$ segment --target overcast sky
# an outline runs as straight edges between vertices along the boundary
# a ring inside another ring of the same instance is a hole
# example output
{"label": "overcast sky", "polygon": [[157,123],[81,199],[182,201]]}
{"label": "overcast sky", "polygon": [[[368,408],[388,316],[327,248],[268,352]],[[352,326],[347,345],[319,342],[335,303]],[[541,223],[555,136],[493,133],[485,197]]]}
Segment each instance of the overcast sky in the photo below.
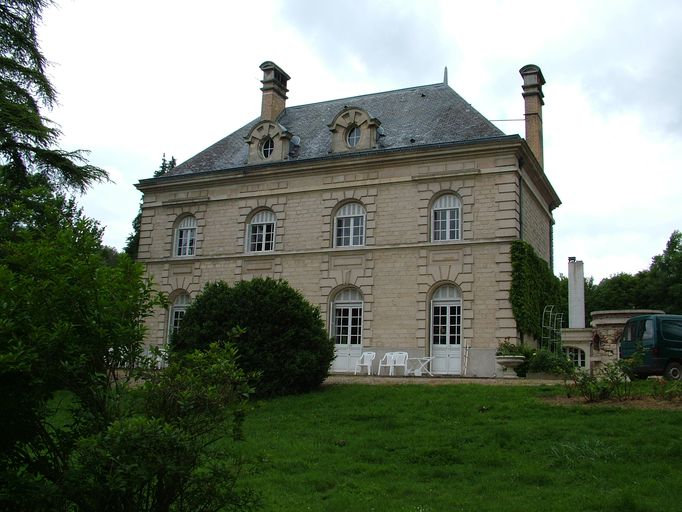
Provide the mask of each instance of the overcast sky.
{"label": "overcast sky", "polygon": [[[523,118],[520,69],[524,64],[539,64],[546,79],[544,116],[545,170],[563,203],[555,212],[555,272],[565,274],[569,255],[585,261],[585,274],[598,280],[619,272],[633,273],[648,268],[652,257],[662,252],[673,229],[682,229],[682,93],[682,2],[661,0],[539,1],[414,1],[304,0],[247,2],[151,0],[61,0],[47,11],[40,32],[43,52],[52,63],[49,74],[60,95],[60,105],[47,115],[62,126],[64,149],[89,149],[91,163],[107,170],[115,183],[96,186],[80,200],[87,214],[105,226],[104,243],[122,249],[141,197],[134,184],[153,175],[164,155],[183,161],[260,115],[260,63],[270,59],[290,74],[288,106],[440,82],[447,65],[450,86],[490,120]],[[506,134],[524,134],[523,122],[495,122]]]}

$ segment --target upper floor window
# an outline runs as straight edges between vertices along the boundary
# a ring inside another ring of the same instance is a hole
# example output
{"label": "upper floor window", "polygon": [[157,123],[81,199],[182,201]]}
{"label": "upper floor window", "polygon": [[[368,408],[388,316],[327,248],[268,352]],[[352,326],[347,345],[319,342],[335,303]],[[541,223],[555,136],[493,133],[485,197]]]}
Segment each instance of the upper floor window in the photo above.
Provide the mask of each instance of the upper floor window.
{"label": "upper floor window", "polygon": [[196,248],[196,219],[192,216],[186,216],[181,220],[176,229],[175,245],[174,256],[194,256]]}
{"label": "upper floor window", "polygon": [[365,208],[359,203],[353,203],[348,203],[338,210],[335,219],[335,247],[358,246],[364,246],[365,222]]}
{"label": "upper floor window", "polygon": [[458,197],[454,194],[447,194],[438,198],[432,206],[432,241],[440,241],[461,240],[461,203]]}
{"label": "upper floor window", "polygon": [[248,248],[249,252],[265,252],[274,250],[275,236],[275,226],[276,218],[274,213],[268,210],[264,210],[259,212],[254,216],[249,224],[248,243]]}
{"label": "upper floor window", "polygon": [[346,137],[346,141],[349,147],[354,148],[357,146],[360,140],[361,134],[360,128],[357,126],[353,126],[348,129]]}
{"label": "upper floor window", "polygon": [[264,159],[268,159],[272,154],[274,150],[275,143],[271,137],[266,137],[261,144],[261,154]]}

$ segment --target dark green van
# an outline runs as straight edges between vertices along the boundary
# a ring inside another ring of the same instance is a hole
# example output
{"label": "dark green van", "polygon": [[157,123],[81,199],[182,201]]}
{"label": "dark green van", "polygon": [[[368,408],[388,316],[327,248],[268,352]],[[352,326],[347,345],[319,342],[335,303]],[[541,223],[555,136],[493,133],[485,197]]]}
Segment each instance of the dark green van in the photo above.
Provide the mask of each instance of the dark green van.
{"label": "dark green van", "polygon": [[682,315],[673,315],[656,314],[652,315],[643,315],[630,318],[625,325],[619,344],[619,358],[627,358],[634,354],[640,345],[644,351],[644,359],[642,364],[634,369],[635,374],[640,377],[644,377],[652,375],[661,375],[670,380],[682,380]]}

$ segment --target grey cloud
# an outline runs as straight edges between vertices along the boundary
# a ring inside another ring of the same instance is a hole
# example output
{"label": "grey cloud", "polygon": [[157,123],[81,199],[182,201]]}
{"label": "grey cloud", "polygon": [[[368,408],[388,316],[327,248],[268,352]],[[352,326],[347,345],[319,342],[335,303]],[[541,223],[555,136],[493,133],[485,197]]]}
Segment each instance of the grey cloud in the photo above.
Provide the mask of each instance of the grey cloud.
{"label": "grey cloud", "polygon": [[[306,37],[324,59],[343,67],[354,59],[359,59],[372,73],[396,83],[423,84],[425,77],[433,76],[435,71],[447,63],[436,61],[448,51],[442,35],[435,30],[433,21],[434,11],[428,8],[429,2],[420,2],[421,9],[416,11],[413,4],[406,4],[408,8],[400,9],[400,3],[350,0],[343,2],[333,2],[302,0],[287,1],[280,14],[286,23],[294,27]],[[427,81],[435,82],[441,80],[442,74],[436,79]],[[452,60],[457,56],[449,56]]]}

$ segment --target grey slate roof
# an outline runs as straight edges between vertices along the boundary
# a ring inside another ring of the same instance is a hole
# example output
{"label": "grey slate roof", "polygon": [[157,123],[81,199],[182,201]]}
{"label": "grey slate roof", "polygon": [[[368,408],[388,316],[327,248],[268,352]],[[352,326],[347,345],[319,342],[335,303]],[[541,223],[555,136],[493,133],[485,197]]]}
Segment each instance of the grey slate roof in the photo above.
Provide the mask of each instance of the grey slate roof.
{"label": "grey slate roof", "polygon": [[[426,145],[464,142],[504,136],[502,132],[464,100],[445,83],[434,84],[286,108],[277,121],[291,133],[300,137],[301,141],[297,161],[330,157],[331,133],[328,126],[339,112],[348,107],[356,107],[366,110],[370,117],[378,119],[385,134],[378,148],[370,151],[394,150]],[[246,167],[248,149],[245,140],[250,131],[262,119],[258,118],[173,169],[167,176],[233,169]]]}

